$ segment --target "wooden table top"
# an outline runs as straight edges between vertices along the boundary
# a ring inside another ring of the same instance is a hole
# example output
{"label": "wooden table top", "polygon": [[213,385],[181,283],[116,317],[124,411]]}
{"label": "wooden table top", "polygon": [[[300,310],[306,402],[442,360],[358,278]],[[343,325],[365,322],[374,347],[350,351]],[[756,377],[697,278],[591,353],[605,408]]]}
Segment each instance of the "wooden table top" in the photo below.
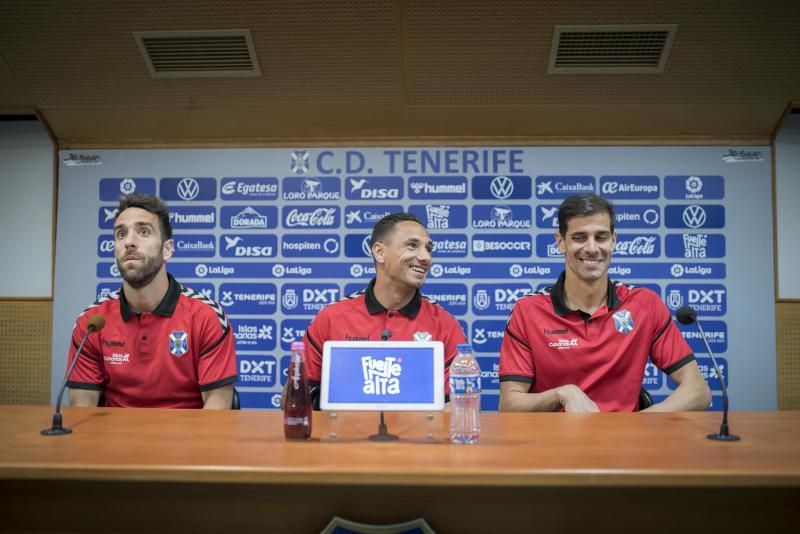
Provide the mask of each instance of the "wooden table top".
{"label": "wooden table top", "polygon": [[[225,483],[464,486],[727,486],[800,487],[800,412],[735,412],[730,414],[731,431],[743,438],[735,443],[706,440],[706,434],[720,430],[720,413],[536,414],[483,413],[481,443],[470,446],[451,445],[446,441],[448,414],[438,412],[430,424],[421,413],[386,413],[389,431],[402,436],[398,442],[378,443],[365,439],[377,430],[378,413],[340,412],[338,419],[339,442],[332,443],[319,439],[328,435],[330,420],[326,412],[315,412],[313,438],[306,442],[285,442],[280,411],[229,411],[65,408],[63,425],[73,429],[72,435],[42,436],[39,431],[50,426],[53,408],[45,406],[0,406],[0,479],[146,480],[153,481]],[[435,443],[425,442],[427,429],[434,428]]]}

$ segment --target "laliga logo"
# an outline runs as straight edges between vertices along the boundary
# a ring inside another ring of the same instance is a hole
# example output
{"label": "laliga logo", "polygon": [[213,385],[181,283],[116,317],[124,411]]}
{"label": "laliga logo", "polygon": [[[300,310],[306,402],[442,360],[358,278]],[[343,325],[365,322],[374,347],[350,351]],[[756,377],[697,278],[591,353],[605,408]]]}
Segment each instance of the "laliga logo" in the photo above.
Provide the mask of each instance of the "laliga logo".
{"label": "laliga logo", "polygon": [[136,185],[135,181],[129,178],[124,178],[120,183],[120,192],[123,194],[130,194],[136,191]]}
{"label": "laliga logo", "polygon": [[364,383],[362,390],[365,395],[396,395],[400,393],[400,385],[399,378],[402,374],[402,358],[388,357],[384,359],[378,359],[371,356],[363,356],[361,360]]}
{"label": "laliga logo", "polygon": [[208,267],[204,264],[198,264],[195,268],[195,272],[196,276],[201,278],[205,277],[208,273]]}
{"label": "laliga logo", "polygon": [[364,272],[362,266],[358,264],[353,264],[350,269],[350,272],[351,276],[357,278],[362,276]]}
{"label": "laliga logo", "polygon": [[272,275],[277,278],[280,278],[284,276],[285,272],[285,267],[281,264],[275,264],[272,268]]}
{"label": "laliga logo", "polygon": [[703,182],[701,178],[697,176],[691,176],[687,178],[685,184],[686,190],[690,193],[695,194],[699,193],[703,187]]}
{"label": "laliga logo", "polygon": [[518,264],[514,264],[510,266],[509,271],[510,276],[517,278],[521,277],[523,274],[523,269],[521,265]]}
{"label": "laliga logo", "polygon": [[511,196],[514,190],[514,184],[512,180],[506,176],[497,176],[490,182],[490,190],[493,196],[499,199],[505,199]]}
{"label": "laliga logo", "polygon": [[118,277],[120,276],[120,272],[118,267],[117,267],[116,263],[115,263],[111,265],[110,269],[110,273],[112,277]]}
{"label": "laliga logo", "polygon": [[683,265],[679,264],[673,264],[671,267],[670,272],[672,276],[677,278],[682,277],[684,273],[684,269]]}
{"label": "laliga logo", "polygon": [[199,193],[199,185],[197,181],[192,178],[188,177],[180,180],[177,186],[177,195],[183,200],[189,201],[195,199]]}
{"label": "laliga logo", "polygon": [[436,264],[431,267],[430,272],[431,276],[435,278],[437,278],[441,277],[444,273],[444,269],[441,265],[437,264]]}
{"label": "laliga logo", "polygon": [[300,175],[304,174],[309,171],[308,161],[309,157],[309,153],[303,150],[294,151],[291,155],[291,172]]}

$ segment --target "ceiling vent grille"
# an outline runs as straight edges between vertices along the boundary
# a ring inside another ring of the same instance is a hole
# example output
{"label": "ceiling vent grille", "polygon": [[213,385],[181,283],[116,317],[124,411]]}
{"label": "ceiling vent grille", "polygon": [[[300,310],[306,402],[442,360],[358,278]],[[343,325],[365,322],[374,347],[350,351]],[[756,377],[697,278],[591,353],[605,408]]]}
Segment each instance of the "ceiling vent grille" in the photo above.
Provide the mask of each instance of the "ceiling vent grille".
{"label": "ceiling vent grille", "polygon": [[157,78],[192,77],[255,77],[261,75],[251,35],[249,30],[217,30],[211,31],[134,32],[134,36],[152,77]]}
{"label": "ceiling vent grille", "polygon": [[548,73],[585,73],[589,74],[604,73],[662,73],[677,29],[677,25],[605,25],[601,26],[555,26]]}

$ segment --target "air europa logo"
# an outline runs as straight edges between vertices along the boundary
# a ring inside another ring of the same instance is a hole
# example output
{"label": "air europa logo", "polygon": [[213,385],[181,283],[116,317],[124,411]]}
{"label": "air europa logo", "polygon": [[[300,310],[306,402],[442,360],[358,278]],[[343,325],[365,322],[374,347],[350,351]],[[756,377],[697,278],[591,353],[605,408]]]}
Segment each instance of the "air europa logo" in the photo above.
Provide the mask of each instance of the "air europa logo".
{"label": "air europa logo", "polygon": [[402,374],[402,358],[388,357],[381,359],[375,358],[371,356],[363,356],[361,360],[362,369],[364,381],[362,390],[365,395],[398,395],[400,392],[400,383],[399,378]]}

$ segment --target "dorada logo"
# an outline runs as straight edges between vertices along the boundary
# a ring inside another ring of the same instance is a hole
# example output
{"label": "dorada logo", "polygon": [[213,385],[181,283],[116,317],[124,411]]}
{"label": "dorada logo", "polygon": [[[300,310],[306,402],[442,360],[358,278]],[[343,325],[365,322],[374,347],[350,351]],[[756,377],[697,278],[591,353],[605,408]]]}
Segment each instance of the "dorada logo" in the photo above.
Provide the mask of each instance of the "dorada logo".
{"label": "dorada logo", "polygon": [[394,357],[388,357],[381,359],[370,356],[365,356],[361,358],[361,362],[364,381],[362,390],[365,395],[398,395],[400,392],[400,378],[403,372],[402,363],[402,358]]}
{"label": "dorada logo", "polygon": [[305,227],[310,228],[327,228],[337,226],[338,220],[338,208],[318,208],[314,209],[302,208],[293,208],[286,213],[284,226],[287,228]]}
{"label": "dorada logo", "polygon": [[[371,179],[350,177],[347,181],[347,196],[351,199],[360,199],[364,200],[371,199],[398,199],[402,197],[401,193],[402,189],[402,179],[398,178]],[[376,183],[385,185],[382,187],[375,187]]]}
{"label": "dorada logo", "polygon": [[242,229],[249,229],[260,228],[264,229],[268,228],[268,221],[266,216],[260,214],[257,210],[252,207],[248,206],[230,219],[230,224],[231,228]]}

